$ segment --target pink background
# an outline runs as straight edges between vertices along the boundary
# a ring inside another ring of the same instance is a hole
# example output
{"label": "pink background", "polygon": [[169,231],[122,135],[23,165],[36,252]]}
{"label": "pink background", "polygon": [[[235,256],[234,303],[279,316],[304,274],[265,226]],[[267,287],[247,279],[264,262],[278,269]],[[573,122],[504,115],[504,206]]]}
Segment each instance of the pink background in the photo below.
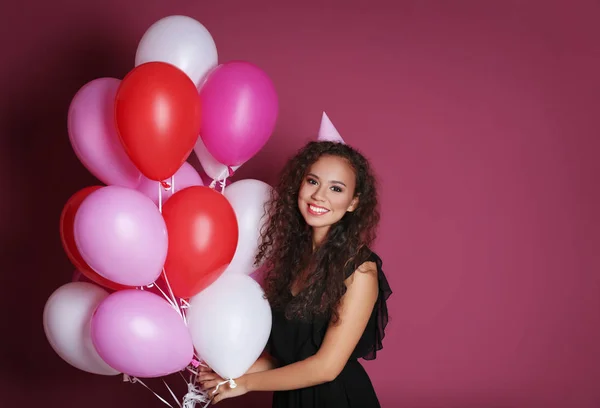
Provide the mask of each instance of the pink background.
{"label": "pink background", "polygon": [[[71,368],[54,353],[44,338],[41,319],[44,303],[53,290],[70,279],[73,270],[61,248],[58,232],[59,212],[71,194],[96,181],[75,158],[65,130],[68,105],[75,92],[88,81],[101,76],[123,77],[132,67],[138,40],[153,22],[169,14],[185,14],[202,21],[215,38],[222,62],[238,58],[258,64],[273,78],[280,96],[281,112],[276,131],[268,145],[237,174],[238,178],[258,178],[271,183],[287,156],[316,134],[322,110],[326,111],[347,142],[363,150],[371,158],[380,177],[383,218],[377,247],[394,290],[390,303],[392,319],[380,359],[366,365],[384,407],[600,407],[600,252],[598,175],[600,143],[600,4],[596,1],[327,1],[319,0],[289,1],[41,0],[2,2],[0,169],[3,179],[0,216],[3,335],[0,350],[0,406],[162,407],[142,386],[121,383],[119,377],[99,377]],[[269,394],[257,394],[221,406],[269,407]],[[156,380],[148,382],[164,396],[168,395]],[[181,381],[176,376],[170,380],[181,394]]]}

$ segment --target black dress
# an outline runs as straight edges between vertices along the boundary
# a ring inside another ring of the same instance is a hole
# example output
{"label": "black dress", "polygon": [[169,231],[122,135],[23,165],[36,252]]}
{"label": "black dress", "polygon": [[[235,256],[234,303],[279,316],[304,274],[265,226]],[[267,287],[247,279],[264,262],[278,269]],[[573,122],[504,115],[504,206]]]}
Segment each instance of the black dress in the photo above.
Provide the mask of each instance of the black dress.
{"label": "black dress", "polygon": [[[367,260],[377,264],[379,284],[379,295],[365,330],[355,349],[345,367],[335,380],[323,384],[296,390],[275,392],[273,398],[273,408],[375,408],[380,406],[371,382],[366,372],[357,359],[362,358],[369,360],[375,359],[377,351],[381,349],[384,332],[388,319],[386,301],[392,292],[382,269],[382,260],[373,252]],[[285,319],[284,311],[273,309],[272,314],[273,318],[271,335],[268,346],[270,354],[283,366],[303,360],[315,354],[322,343],[329,323],[326,318],[315,318],[310,321],[292,320]],[[346,275],[350,276],[353,270]]]}

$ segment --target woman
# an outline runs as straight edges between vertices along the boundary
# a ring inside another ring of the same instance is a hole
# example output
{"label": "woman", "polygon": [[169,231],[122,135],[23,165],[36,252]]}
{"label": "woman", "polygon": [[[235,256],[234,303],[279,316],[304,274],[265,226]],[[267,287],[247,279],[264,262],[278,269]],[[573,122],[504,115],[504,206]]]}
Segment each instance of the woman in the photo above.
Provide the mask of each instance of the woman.
{"label": "woman", "polygon": [[379,217],[377,201],[376,182],[368,162],[359,152],[344,144],[332,142],[310,142],[288,162],[267,206],[268,220],[262,232],[262,239],[256,261],[264,261],[268,271],[265,280],[265,292],[273,311],[273,323],[267,351],[245,375],[235,380],[237,386],[233,389],[227,384],[216,387],[223,380],[208,368],[198,375],[202,388],[208,391],[214,403],[252,391],[274,391],[273,404],[274,408],[355,407],[368,408],[380,406],[369,378],[357,358],[374,359],[377,351],[381,349],[387,317],[386,299],[392,293],[381,268],[382,260],[368,248],[374,239]]}

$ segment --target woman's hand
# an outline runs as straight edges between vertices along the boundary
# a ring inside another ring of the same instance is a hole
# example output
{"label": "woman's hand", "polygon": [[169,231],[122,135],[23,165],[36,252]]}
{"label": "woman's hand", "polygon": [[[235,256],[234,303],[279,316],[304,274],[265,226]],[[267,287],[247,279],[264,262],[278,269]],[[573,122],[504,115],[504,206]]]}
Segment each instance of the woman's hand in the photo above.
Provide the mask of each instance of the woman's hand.
{"label": "woman's hand", "polygon": [[201,389],[205,390],[208,389],[204,387],[204,384],[209,381],[218,380],[217,383],[225,381],[208,366],[200,365],[199,372],[197,376],[197,380],[200,384]]}
{"label": "woman's hand", "polygon": [[248,390],[245,384],[244,378],[243,376],[235,380],[235,388],[232,388],[229,382],[220,385],[218,388],[216,387],[219,382],[215,382],[215,387],[210,389],[208,392],[213,404],[216,404],[222,400],[247,394]]}
{"label": "woman's hand", "polygon": [[213,371],[210,367],[200,366],[200,371],[197,378],[200,384],[201,389],[208,392],[208,397],[211,398],[213,405],[224,399],[230,398],[246,394],[248,391],[242,378],[235,381],[236,385],[236,388],[231,388],[230,384]]}

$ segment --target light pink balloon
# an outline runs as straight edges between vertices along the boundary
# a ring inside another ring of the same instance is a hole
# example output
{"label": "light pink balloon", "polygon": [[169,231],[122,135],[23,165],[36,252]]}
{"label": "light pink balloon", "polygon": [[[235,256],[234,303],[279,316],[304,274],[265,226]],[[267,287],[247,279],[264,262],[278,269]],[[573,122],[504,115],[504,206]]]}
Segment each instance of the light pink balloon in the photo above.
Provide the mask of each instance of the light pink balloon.
{"label": "light pink balloon", "polygon": [[[201,177],[191,164],[185,162],[174,175],[174,189],[169,186],[168,190],[161,186],[162,201],[162,205],[173,195],[173,191],[177,192],[187,187],[196,186],[204,186]],[[157,206],[159,203],[159,181],[151,180],[144,176],[142,176],[142,180],[137,189],[138,190],[153,200]],[[165,181],[170,184],[170,178]]]}
{"label": "light pink balloon", "polygon": [[232,177],[234,173],[242,165],[236,166],[227,166],[217,161],[206,148],[201,137],[199,137],[194,148],[194,151],[205,173],[210,179],[220,181]]}
{"label": "light pink balloon", "polygon": [[242,61],[233,61],[221,65],[211,72],[200,91],[200,96],[202,104],[202,122],[200,135],[208,151],[218,162],[228,166],[239,166],[255,155],[265,144],[270,137],[275,127],[278,113],[278,97],[273,83],[264,71],[250,63]]}
{"label": "light pink balloon", "polygon": [[69,108],[68,117],[68,130],[70,141],[76,155],[82,163],[94,176],[107,185],[118,185],[131,188],[135,188],[140,182],[141,174],[127,155],[118,137],[114,116],[114,99],[121,80],[113,78],[100,78],[92,81],[83,86],[73,98]]}
{"label": "light pink balloon", "polygon": [[76,214],[74,224],[74,237],[79,252],[88,265],[100,275],[114,282],[129,286],[145,286],[155,281],[161,273],[167,255],[168,241],[166,225],[161,214],[151,199],[138,191],[118,186],[107,186],[94,191],[83,201]]}
{"label": "light pink balloon", "polygon": [[193,346],[190,334],[181,317],[164,299],[150,292],[132,289],[117,291],[107,297],[97,308],[91,323],[92,341],[98,353],[110,366],[127,374],[143,378],[164,376],[185,368],[193,359]]}

